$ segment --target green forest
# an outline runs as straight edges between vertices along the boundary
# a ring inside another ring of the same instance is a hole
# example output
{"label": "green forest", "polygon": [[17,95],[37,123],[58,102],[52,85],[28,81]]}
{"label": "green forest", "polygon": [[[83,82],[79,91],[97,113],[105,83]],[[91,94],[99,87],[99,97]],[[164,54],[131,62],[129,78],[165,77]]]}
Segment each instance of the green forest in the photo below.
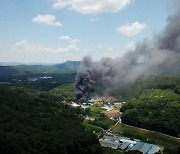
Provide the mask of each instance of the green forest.
{"label": "green forest", "polygon": [[152,130],[153,130],[164,133],[164,134],[168,134],[172,136],[180,137],[180,122],[179,124],[180,116],[180,95],[179,95],[175,93],[171,90],[163,90],[158,89],[154,90],[146,90],[141,94],[139,98],[135,98],[128,101],[128,103],[124,105],[121,109],[123,113],[122,118],[122,122],[131,125]]}
{"label": "green forest", "polygon": [[180,0],[0,0],[0,154],[180,154]]}
{"label": "green forest", "polygon": [[0,89],[0,154],[7,154],[14,153],[12,154],[29,153],[70,153],[102,153],[102,150],[95,135],[91,132],[85,130],[82,124],[83,117],[85,116],[85,112],[79,108],[73,108],[58,102],[59,97],[54,96],[47,93],[42,92],[25,88],[10,86],[9,87],[1,86]]}
{"label": "green forest", "polygon": [[163,133],[178,137],[180,137],[180,126],[179,122],[180,118],[180,78],[176,77],[158,76],[142,76],[136,80],[136,82],[130,85],[125,88],[122,94],[123,98],[128,102],[121,108],[121,112],[123,112],[122,119],[123,123],[139,127],[157,131]]}
{"label": "green forest", "polygon": [[[51,66],[39,66],[37,70],[35,66],[17,66],[1,67],[0,80],[0,153],[5,154],[14,153],[12,154],[27,153],[90,153],[107,153],[112,150],[106,150],[101,147],[96,136],[92,131],[98,132],[103,129],[108,129],[115,123],[105,116],[102,112],[102,108],[94,106],[90,107],[89,110],[84,110],[80,108],[73,108],[63,103],[63,102],[76,101],[76,97],[74,91],[74,86],[73,86],[77,70],[79,66],[79,62],[66,62],[68,63]],[[127,103],[121,108],[122,116],[122,123],[159,132],[180,138],[180,77],[172,75],[164,76],[150,75],[148,76],[141,76],[135,81],[123,87],[121,91],[118,91],[116,95],[117,101],[124,101]],[[95,117],[95,121],[88,121],[83,119],[87,116]]]}
{"label": "green forest", "polygon": [[123,87],[123,90],[119,92],[119,95],[118,95],[120,99],[128,100],[132,98],[138,98],[144,90],[159,89],[165,90],[166,89],[170,89],[175,92],[175,93],[180,94],[180,79],[179,77],[169,76],[164,76],[150,75],[146,76],[144,75],[137,78],[135,82],[130,83]]}

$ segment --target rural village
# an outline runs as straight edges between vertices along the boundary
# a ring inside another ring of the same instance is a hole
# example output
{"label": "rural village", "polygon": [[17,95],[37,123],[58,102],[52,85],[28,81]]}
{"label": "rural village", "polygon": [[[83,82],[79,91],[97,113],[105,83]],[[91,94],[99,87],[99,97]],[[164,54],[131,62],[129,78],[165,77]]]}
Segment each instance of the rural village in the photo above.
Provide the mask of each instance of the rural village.
{"label": "rural village", "polygon": [[[144,142],[139,139],[134,138],[130,138],[123,136],[119,136],[118,132],[112,131],[110,127],[108,130],[102,129],[99,132],[93,131],[97,136],[102,147],[109,148],[119,151],[124,151],[134,153],[150,154],[159,153],[163,153],[163,147],[153,144]],[[112,121],[114,122],[114,126],[117,126],[119,122],[120,123],[122,122],[121,119],[121,115],[120,108],[127,102],[122,102],[115,100],[117,99],[111,96],[107,96],[109,97],[100,97],[95,99],[95,98],[90,99],[87,103],[68,102],[68,104],[74,107],[80,107],[80,108],[93,110],[94,109],[96,110],[101,109],[101,112]],[[91,121],[95,121],[95,118],[92,116],[86,116],[85,120]]]}

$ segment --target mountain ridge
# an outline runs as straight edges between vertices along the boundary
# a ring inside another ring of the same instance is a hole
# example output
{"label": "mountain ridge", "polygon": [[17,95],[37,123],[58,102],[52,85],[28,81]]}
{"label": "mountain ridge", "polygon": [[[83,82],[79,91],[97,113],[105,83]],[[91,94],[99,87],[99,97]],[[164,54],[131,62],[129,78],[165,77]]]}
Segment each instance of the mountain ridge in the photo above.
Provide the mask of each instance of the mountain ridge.
{"label": "mountain ridge", "polygon": [[28,65],[24,64],[20,65],[16,65],[2,66],[0,62],[0,76],[18,75],[36,74],[45,74],[54,73],[58,74],[59,73],[72,73],[76,72],[79,68],[81,62],[79,61],[66,61],[66,62],[53,65]]}

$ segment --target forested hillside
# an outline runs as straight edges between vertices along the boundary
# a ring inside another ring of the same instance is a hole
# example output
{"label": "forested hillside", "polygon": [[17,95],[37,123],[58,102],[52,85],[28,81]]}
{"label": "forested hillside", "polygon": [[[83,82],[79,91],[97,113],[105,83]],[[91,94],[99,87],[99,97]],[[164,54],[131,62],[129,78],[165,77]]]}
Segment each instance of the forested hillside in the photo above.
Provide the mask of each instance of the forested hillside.
{"label": "forested hillside", "polygon": [[10,76],[19,75],[23,75],[40,74],[49,74],[56,73],[54,74],[61,73],[73,73],[77,71],[80,65],[80,61],[68,61],[66,62],[54,65],[25,65],[7,66],[0,66],[0,75],[1,77],[6,76],[12,75]]}
{"label": "forested hillside", "polygon": [[65,84],[67,85],[59,86],[49,91],[50,94],[54,96],[63,98],[63,100],[70,100],[68,101],[73,100],[73,102],[76,98],[74,90],[74,88],[73,84]]}
{"label": "forested hillside", "polygon": [[85,131],[82,125],[82,119],[84,114],[84,110],[72,108],[59,102],[57,98],[47,93],[42,92],[19,87],[10,87],[1,86],[0,89],[0,153],[5,154],[36,153],[77,153],[101,153],[101,148],[95,135],[91,132]]}
{"label": "forested hillside", "polygon": [[171,90],[162,90],[156,89],[158,90],[146,90],[141,94],[139,98],[129,100],[127,104],[126,104],[120,109],[123,113],[122,118],[122,122],[131,125],[139,127],[157,131],[163,133],[178,137],[180,137],[180,122],[179,124],[180,116],[180,95],[175,93]]}
{"label": "forested hillside", "polygon": [[2,77],[0,75],[0,85],[4,83],[8,84],[6,85],[11,85],[20,86],[33,89],[39,90],[43,90],[45,91],[50,90],[59,86],[61,86],[67,84],[71,84],[74,82],[76,73],[60,73],[58,74],[40,74],[22,75],[18,75]]}
{"label": "forested hillside", "polygon": [[180,78],[178,77],[160,76],[154,76],[150,75],[148,76],[140,76],[135,82],[127,84],[127,85],[123,87],[123,90],[119,92],[119,96],[123,97],[122,98],[127,100],[132,98],[137,97],[137,99],[144,90],[159,89],[170,89],[175,92],[175,93],[180,94]]}
{"label": "forested hillside", "polygon": [[74,83],[76,72],[78,69],[80,65],[80,61],[67,61],[67,62],[54,65],[47,66],[43,65],[27,65],[7,66],[0,66],[0,85],[6,84],[7,85],[12,85],[24,87],[39,90],[46,90],[44,91],[50,90],[59,86],[65,85],[66,84],[70,84]]}
{"label": "forested hillside", "polygon": [[[73,84],[76,76],[76,71],[79,66],[80,62],[67,62],[67,63],[51,66],[43,66],[44,68],[40,66],[20,66],[13,68],[14,66],[6,67],[8,66],[1,67],[0,70],[5,69],[0,72],[0,153],[14,153],[70,153],[102,153],[101,148],[96,137],[92,132],[95,127],[91,128],[85,124],[82,125],[82,120],[86,112],[78,108],[72,108],[61,103],[65,101],[76,101]],[[180,77],[171,76],[155,76],[141,76],[135,81],[124,86],[121,91],[118,91],[116,96],[119,101],[125,101],[127,102],[121,109],[122,113],[122,122],[127,124],[160,132],[178,137],[180,137],[180,127],[179,123],[180,117]],[[104,119],[100,119],[92,123],[107,129],[109,122],[105,116]],[[55,71],[54,68],[55,68],[62,71]]]}

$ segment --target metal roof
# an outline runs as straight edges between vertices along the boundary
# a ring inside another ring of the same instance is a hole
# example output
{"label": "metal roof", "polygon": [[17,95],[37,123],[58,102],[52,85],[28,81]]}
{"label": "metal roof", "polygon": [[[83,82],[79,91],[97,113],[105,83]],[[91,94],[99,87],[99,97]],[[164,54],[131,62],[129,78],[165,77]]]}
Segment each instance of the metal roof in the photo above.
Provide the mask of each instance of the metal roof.
{"label": "metal roof", "polygon": [[127,142],[132,144],[136,144],[136,141],[134,141],[127,139],[120,139],[121,142]]}
{"label": "metal roof", "polygon": [[144,144],[144,147],[143,147],[139,150],[143,153],[148,153],[148,152],[153,146],[153,144],[146,144],[148,143]]}
{"label": "metal roof", "polygon": [[114,149],[117,149],[119,145],[119,142],[114,142],[110,140],[105,140],[101,139],[99,140],[101,145],[106,147],[110,147]]}
{"label": "metal roof", "polygon": [[136,150],[138,151],[144,144],[145,143],[140,142],[138,142],[130,149],[131,151]]}
{"label": "metal roof", "polygon": [[116,141],[120,141],[121,138],[117,137],[109,136],[103,136],[104,139],[112,140]]}
{"label": "metal roof", "polygon": [[130,138],[122,137],[118,137],[114,136],[116,137],[112,136],[103,136],[104,140],[106,137],[106,139],[115,140],[119,140],[117,141],[124,140],[130,140]]}
{"label": "metal roof", "polygon": [[138,150],[140,151],[144,154],[145,154],[154,146],[151,144],[144,143],[144,145]]}
{"label": "metal roof", "polygon": [[[133,141],[128,138],[112,136],[103,136],[103,138],[99,139],[99,141],[101,145],[106,147],[110,147],[114,149],[117,149],[118,147],[122,150],[124,150],[128,147],[129,150],[132,151],[138,151],[143,153],[144,154],[153,154],[159,151],[160,149],[160,148],[153,144],[146,143],[142,142]],[[129,146],[130,145],[132,146]]]}
{"label": "metal roof", "polygon": [[153,146],[148,152],[148,154],[153,154],[159,151],[161,149],[155,145],[153,145]]}
{"label": "metal roof", "polygon": [[154,153],[159,151],[160,148],[153,144],[145,143],[141,142],[137,142],[137,144],[136,144],[131,148],[129,149],[132,151],[139,151],[143,153],[144,154],[154,154]]}
{"label": "metal roof", "polygon": [[131,144],[128,142],[123,142],[125,143],[121,144],[119,148],[123,150],[124,150]]}

